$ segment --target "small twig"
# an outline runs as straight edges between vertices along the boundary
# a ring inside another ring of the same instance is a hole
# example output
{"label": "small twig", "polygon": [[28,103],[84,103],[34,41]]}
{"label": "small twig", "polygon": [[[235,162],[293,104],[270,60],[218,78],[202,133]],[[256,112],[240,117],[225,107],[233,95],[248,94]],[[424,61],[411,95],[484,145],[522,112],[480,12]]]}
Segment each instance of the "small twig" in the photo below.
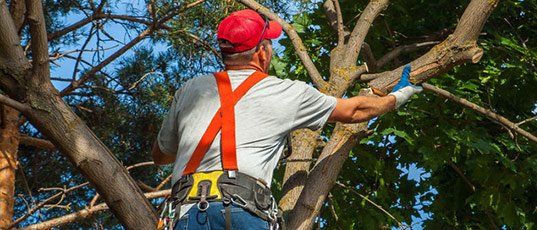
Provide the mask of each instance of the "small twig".
{"label": "small twig", "polygon": [[164,186],[171,180],[172,176],[173,175],[171,175],[167,176],[157,187],[154,188],[157,190],[159,190]]}
{"label": "small twig", "polygon": [[453,164],[455,163],[449,159],[448,162],[448,163],[453,170],[463,179],[469,189],[473,192],[477,191],[476,190],[476,187],[471,182],[464,174],[457,165]]}
{"label": "small twig", "polygon": [[520,126],[520,125],[524,124],[533,120],[537,120],[537,116],[533,117],[532,117],[524,120],[515,124],[516,126]]}
{"label": "small twig", "polygon": [[339,186],[349,190],[368,202],[383,212],[387,215],[392,219],[397,222],[398,226],[401,228],[405,229],[407,227],[399,221],[391,214],[379,205],[369,199],[363,195],[361,194],[353,188],[349,186],[345,185],[338,181],[336,181],[336,184]]}
{"label": "small twig", "polygon": [[154,71],[146,73],[142,76],[142,77],[131,85],[128,89],[129,90],[131,90],[135,88],[148,76],[152,74],[157,74],[162,76],[164,75],[160,72],[152,72]]}

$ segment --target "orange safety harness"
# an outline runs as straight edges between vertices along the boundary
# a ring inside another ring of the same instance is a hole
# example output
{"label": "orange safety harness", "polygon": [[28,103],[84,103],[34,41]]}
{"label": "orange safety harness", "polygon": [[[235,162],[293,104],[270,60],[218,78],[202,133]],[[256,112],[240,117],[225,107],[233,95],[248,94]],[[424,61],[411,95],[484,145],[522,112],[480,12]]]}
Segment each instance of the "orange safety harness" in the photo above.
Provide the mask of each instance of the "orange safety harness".
{"label": "orange safety harness", "polygon": [[221,105],[214,116],[198,144],[184,170],[182,175],[186,175],[195,173],[207,151],[211,145],[219,131],[221,130],[221,157],[223,170],[234,171],[238,169],[237,165],[236,152],[235,125],[235,113],[234,106],[251,88],[268,75],[262,72],[256,71],[251,75],[233,91],[232,90],[230,79],[226,71],[214,73],[218,89]]}

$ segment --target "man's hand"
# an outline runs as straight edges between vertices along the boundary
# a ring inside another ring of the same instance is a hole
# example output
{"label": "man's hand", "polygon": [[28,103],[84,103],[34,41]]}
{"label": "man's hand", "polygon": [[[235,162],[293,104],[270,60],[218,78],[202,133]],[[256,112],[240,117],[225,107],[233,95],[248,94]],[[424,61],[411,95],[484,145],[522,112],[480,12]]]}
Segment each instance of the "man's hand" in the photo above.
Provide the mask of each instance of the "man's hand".
{"label": "man's hand", "polygon": [[163,165],[170,164],[175,162],[175,155],[173,155],[162,152],[156,140],[153,145],[152,151],[152,155],[154,163],[157,165]]}
{"label": "man's hand", "polygon": [[420,93],[423,89],[421,86],[417,86],[412,84],[409,80],[410,70],[411,72],[411,67],[410,65],[406,65],[403,70],[403,72],[400,80],[397,85],[393,88],[391,93],[388,95],[393,95],[396,99],[395,108],[397,109],[398,108],[405,103],[410,99],[410,97],[416,93]]}

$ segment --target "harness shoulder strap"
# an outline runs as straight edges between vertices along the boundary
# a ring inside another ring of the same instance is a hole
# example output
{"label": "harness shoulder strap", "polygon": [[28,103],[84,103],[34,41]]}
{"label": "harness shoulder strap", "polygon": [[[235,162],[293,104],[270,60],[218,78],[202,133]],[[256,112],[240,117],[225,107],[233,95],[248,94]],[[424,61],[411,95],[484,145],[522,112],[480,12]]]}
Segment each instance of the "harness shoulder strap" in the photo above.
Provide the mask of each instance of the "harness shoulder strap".
{"label": "harness shoulder strap", "polygon": [[[231,86],[227,72],[219,72],[214,74],[217,81],[221,103],[221,106],[213,117],[210,123],[195,149],[193,154],[186,166],[183,172],[183,175],[191,174],[195,172],[199,166],[205,154],[214,140],[221,128],[222,130],[222,154],[223,170],[237,170],[236,155],[235,128],[234,109],[234,105],[256,84],[267,76],[267,74],[256,71],[251,75],[233,91],[231,93]],[[232,125],[231,127],[227,125],[232,117]],[[232,142],[228,140],[226,140],[232,136]],[[226,122],[225,129],[222,125]],[[229,151],[232,147],[233,151]]]}

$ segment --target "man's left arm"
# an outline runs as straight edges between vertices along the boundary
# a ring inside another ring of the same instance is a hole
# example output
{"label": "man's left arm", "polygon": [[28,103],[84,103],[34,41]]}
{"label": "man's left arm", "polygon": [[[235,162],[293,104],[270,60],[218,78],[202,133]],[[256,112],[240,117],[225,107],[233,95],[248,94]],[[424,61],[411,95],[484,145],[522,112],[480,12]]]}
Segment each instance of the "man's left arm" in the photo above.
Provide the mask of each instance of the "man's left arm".
{"label": "man's left arm", "polygon": [[178,124],[179,114],[178,101],[180,97],[181,92],[184,88],[180,88],[175,94],[171,105],[169,111],[167,115],[163,121],[161,128],[153,145],[152,150],[152,157],[155,164],[160,165],[170,164],[175,162],[177,152],[178,148]]}
{"label": "man's left arm", "polygon": [[177,156],[170,154],[166,153],[161,150],[158,144],[158,141],[155,141],[152,148],[152,156],[153,160],[156,165],[163,165],[170,164],[175,162],[175,157]]}

